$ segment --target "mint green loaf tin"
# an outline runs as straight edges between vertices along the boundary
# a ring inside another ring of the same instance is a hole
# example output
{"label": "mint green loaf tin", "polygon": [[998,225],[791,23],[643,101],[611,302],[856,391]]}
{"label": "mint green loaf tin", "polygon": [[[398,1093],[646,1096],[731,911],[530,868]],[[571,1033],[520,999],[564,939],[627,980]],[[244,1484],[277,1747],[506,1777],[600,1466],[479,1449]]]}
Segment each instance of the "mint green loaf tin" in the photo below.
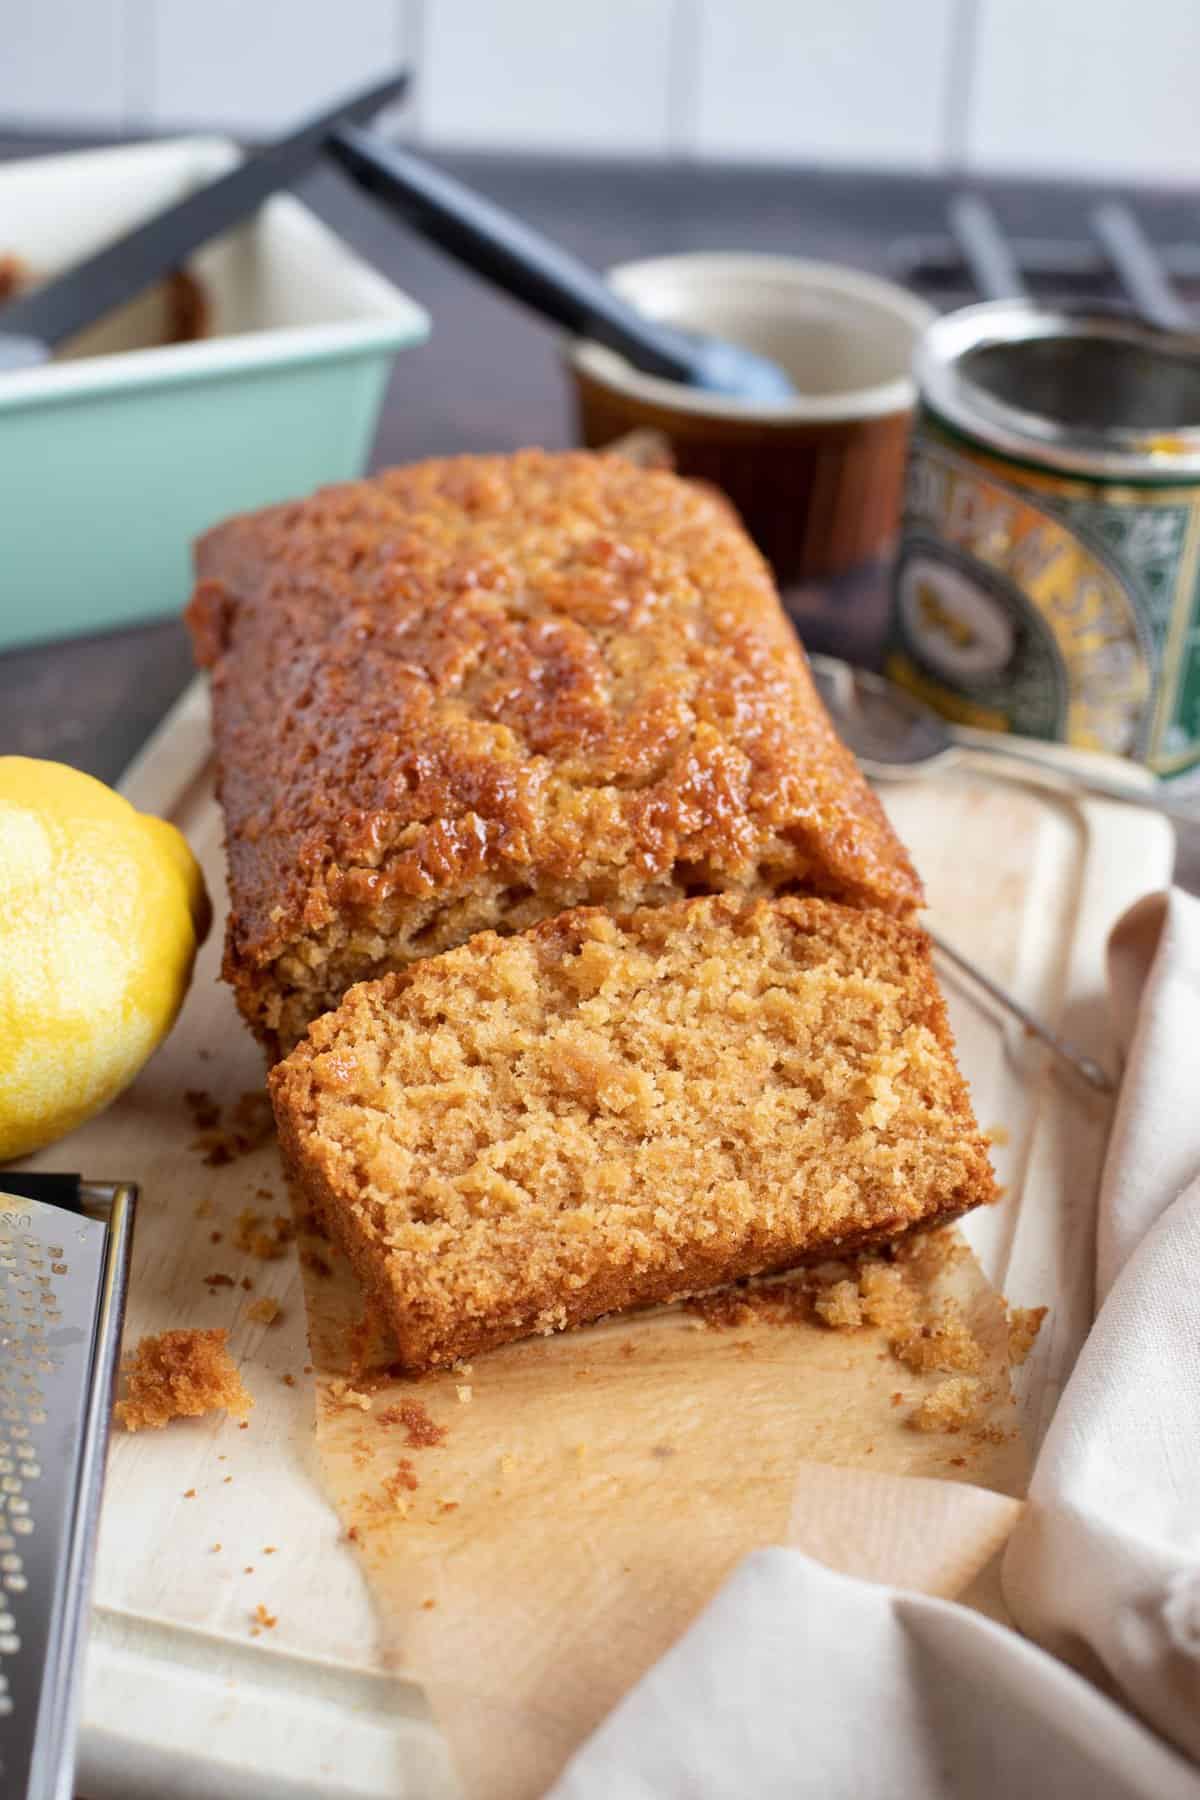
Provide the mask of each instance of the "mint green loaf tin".
{"label": "mint green loaf tin", "polygon": [[[125,348],[147,330],[147,300],[43,368],[0,376],[0,649],[125,625],[179,610],[190,589],[190,545],[197,534],[223,517],[359,475],[365,467],[395,353],[424,339],[429,325],[422,309],[354,255],[296,200],[279,195],[243,228],[201,251],[188,266],[205,296],[206,331],[197,341]],[[221,139],[191,139],[0,165],[1,252],[14,252],[36,273],[53,273],[229,166],[237,152]]]}

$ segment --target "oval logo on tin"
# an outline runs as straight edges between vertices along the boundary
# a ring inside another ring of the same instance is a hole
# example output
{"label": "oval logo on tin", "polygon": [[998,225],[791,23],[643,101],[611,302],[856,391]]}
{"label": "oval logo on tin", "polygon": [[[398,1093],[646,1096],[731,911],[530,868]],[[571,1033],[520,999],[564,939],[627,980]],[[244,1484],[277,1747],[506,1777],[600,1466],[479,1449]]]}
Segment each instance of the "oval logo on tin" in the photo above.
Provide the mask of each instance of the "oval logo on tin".
{"label": "oval logo on tin", "polygon": [[897,599],[911,639],[920,647],[926,660],[938,671],[950,677],[976,678],[997,675],[1008,666],[1013,654],[1016,636],[1006,612],[970,576],[926,555],[917,554],[906,560],[899,579]]}
{"label": "oval logo on tin", "polygon": [[896,570],[888,672],[951,717],[984,726],[1126,755],[1144,754],[1153,693],[1153,652],[1135,596],[1099,541],[1092,542],[1076,520],[1057,515],[1050,497],[995,478],[991,468],[923,433],[913,442],[903,540]]}

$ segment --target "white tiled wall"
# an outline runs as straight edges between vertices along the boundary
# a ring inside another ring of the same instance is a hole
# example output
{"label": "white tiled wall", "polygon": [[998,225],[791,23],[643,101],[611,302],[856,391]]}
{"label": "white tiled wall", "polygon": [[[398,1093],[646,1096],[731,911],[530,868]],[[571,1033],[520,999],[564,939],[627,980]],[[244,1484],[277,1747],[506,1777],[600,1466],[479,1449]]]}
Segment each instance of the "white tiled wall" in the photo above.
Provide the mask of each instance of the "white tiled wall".
{"label": "white tiled wall", "polygon": [[1200,0],[1,0],[0,125],[168,128],[212,124],[259,134],[274,131],[324,100],[404,59],[418,75],[405,124],[414,137],[431,145],[801,161],[927,169],[946,166],[1200,183]]}
{"label": "white tiled wall", "polygon": [[691,143],[704,156],[787,160],[800,155],[834,163],[935,167],[943,156],[945,101],[955,0],[836,0],[829,5],[786,4],[784,0],[699,0],[694,8],[698,37]]}
{"label": "white tiled wall", "polygon": [[6,10],[0,20],[0,116],[19,120],[68,119],[87,126],[102,125],[127,108],[126,65],[128,44],[120,6],[107,0],[81,7],[78,0],[9,0],[16,13]]}
{"label": "white tiled wall", "polygon": [[1047,166],[1070,173],[1167,180],[1200,185],[1200,0],[1084,0],[1080,5],[1044,0],[982,0],[978,26],[977,64],[967,137],[970,158],[977,166],[1025,172]]}
{"label": "white tiled wall", "polygon": [[[320,5],[304,5],[301,0],[124,0],[125,9],[138,15],[146,28],[146,116],[157,126],[183,121],[236,129],[250,125],[264,132],[284,131],[302,112],[411,57],[408,13],[393,0],[326,0]],[[112,4],[110,0],[75,0],[89,6]]]}
{"label": "white tiled wall", "polygon": [[552,150],[657,152],[667,143],[673,9],[666,0],[503,0],[503,4],[480,4],[480,0],[434,0],[424,7],[418,114],[424,133],[441,141],[474,147],[496,145]]}

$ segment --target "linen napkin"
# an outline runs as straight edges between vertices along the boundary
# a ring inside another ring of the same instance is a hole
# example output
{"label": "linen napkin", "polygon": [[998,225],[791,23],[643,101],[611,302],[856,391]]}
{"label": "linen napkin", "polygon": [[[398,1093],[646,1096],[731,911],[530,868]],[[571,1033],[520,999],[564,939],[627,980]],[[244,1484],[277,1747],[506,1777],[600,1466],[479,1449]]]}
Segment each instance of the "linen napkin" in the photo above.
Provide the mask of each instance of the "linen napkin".
{"label": "linen napkin", "polygon": [[[1110,942],[1110,984],[1116,1030],[1128,1056],[1098,1205],[1098,1314],[1046,1438],[1000,1572],[1004,1600],[1019,1632],[970,1605],[888,1584],[885,1556],[866,1580],[788,1547],[747,1557],[705,1612],[578,1753],[553,1791],[556,1800],[725,1799],[814,1793],[857,1800],[993,1799],[1047,1793],[1065,1800],[1200,1800],[1200,1295],[1200,903],[1175,890],[1140,902],[1117,925]],[[893,1484],[880,1484],[880,1509],[897,1505]]]}

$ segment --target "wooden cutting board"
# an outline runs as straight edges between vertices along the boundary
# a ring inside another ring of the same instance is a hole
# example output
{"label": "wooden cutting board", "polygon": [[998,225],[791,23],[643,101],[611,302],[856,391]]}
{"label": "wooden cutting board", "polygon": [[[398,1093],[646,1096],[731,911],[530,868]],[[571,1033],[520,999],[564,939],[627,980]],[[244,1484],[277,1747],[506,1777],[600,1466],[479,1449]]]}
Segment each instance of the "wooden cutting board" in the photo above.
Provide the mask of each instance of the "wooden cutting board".
{"label": "wooden cutting board", "polygon": [[[324,1492],[312,1428],[317,1396],[306,1337],[303,1273],[294,1243],[267,1261],[238,1249],[239,1218],[255,1213],[268,1238],[288,1202],[261,1108],[262,1062],[218,980],[219,933],[205,946],[180,1023],[133,1089],[104,1116],[39,1159],[40,1165],[138,1181],[142,1189],[127,1337],[180,1324],[225,1325],[256,1405],[247,1425],[208,1419],[114,1441],[105,1496],[81,1744],[80,1790],[94,1800],[160,1800],[170,1795],[436,1797],[461,1791],[418,1682],[396,1668],[395,1644],[381,1639],[358,1561]],[[1104,1006],[1103,948],[1109,926],[1131,901],[1169,879],[1173,839],[1160,818],[1035,787],[996,784],[969,770],[961,776],[887,789],[885,803],[928,883],[932,920],[952,942],[1101,1061],[1113,1062]],[[1018,1387],[1028,1440],[1038,1442],[1091,1316],[1092,1213],[1111,1109],[945,975],[951,1015],[982,1125],[996,1128],[995,1163],[1007,1197],[966,1227],[985,1272],[1017,1304],[1051,1304],[1050,1316]],[[211,791],[206,690],[196,683],[131,770],[123,788],[136,805],[174,819],[202,858],[218,910],[224,889],[219,820]],[[511,1352],[514,1382],[546,1416],[569,1403],[532,1356],[537,1346]],[[470,1643],[470,1588],[494,1567],[494,1555],[474,1577],[461,1557],[446,1579]],[[1012,1490],[1012,1472],[956,1473],[943,1444],[925,1472]],[[599,1333],[588,1364],[601,1384],[620,1370],[620,1343]],[[471,1379],[473,1434],[489,1429],[484,1358]],[[251,1317],[251,1303],[266,1296],[281,1308],[270,1326]],[[657,1329],[665,1381],[679,1339]],[[428,1404],[444,1418],[456,1403],[445,1383]],[[305,1243],[310,1287],[320,1249]],[[222,1108],[216,1136],[204,1129],[214,1104]],[[353,1438],[341,1432],[340,1455],[354,1458]],[[736,1355],[712,1345],[713,1368]],[[832,1436],[824,1461],[846,1460]],[[555,1344],[550,1359],[580,1355]]]}

